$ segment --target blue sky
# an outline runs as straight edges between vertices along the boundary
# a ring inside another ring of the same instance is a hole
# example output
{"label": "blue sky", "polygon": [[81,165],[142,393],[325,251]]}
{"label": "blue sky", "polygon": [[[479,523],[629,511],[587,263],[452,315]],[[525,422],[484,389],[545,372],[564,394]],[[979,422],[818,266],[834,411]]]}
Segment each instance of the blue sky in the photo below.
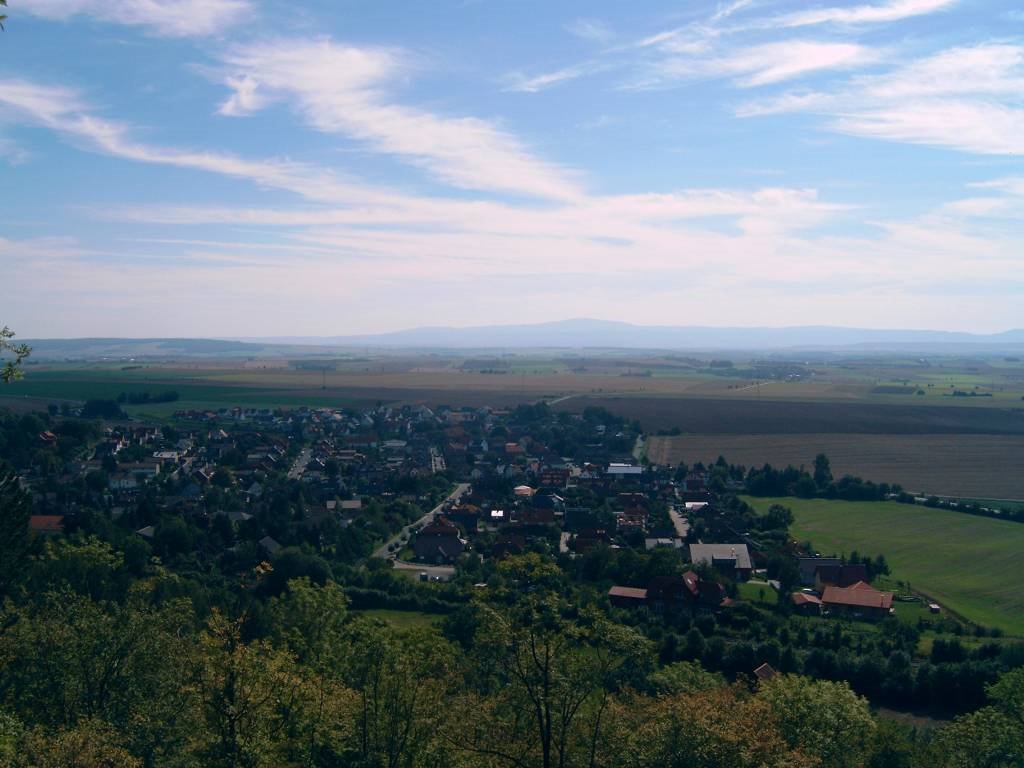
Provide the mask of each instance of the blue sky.
{"label": "blue sky", "polygon": [[517,323],[588,316],[656,324],[773,325],[806,324],[997,331],[1024,325],[1024,12],[1015,3],[950,0],[646,2],[348,1],[173,0],[12,0],[0,46],[0,270],[4,277],[0,319],[23,337],[325,335],[385,331],[421,325]]}

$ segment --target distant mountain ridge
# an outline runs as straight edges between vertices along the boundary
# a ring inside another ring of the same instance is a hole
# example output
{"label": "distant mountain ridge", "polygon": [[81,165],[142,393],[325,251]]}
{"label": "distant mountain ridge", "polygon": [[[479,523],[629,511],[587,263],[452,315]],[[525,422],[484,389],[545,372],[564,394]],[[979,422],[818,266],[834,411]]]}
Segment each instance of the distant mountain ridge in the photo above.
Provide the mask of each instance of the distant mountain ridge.
{"label": "distant mountain ridge", "polygon": [[1024,354],[1024,328],[993,334],[976,334],[949,331],[868,329],[827,326],[801,326],[770,328],[690,326],[644,326],[624,322],[587,319],[576,319],[533,324],[460,327],[422,327],[388,333],[322,337],[304,336],[141,339],[121,338],[26,339],[37,359],[69,357],[156,357],[277,356],[327,353],[331,349],[391,350],[412,349],[591,349],[760,352],[794,350],[930,353],[982,352]]}
{"label": "distant mountain ridge", "polygon": [[424,327],[382,334],[322,337],[238,338],[239,341],[340,346],[458,348],[503,347],[576,347],[700,350],[731,349],[754,350],[758,349],[876,347],[948,345],[985,346],[1024,345],[1024,328],[986,335],[944,331],[918,330],[883,330],[820,326],[801,326],[770,328],[688,326],[643,326],[624,322],[586,319],[573,319],[533,324],[462,327]]}

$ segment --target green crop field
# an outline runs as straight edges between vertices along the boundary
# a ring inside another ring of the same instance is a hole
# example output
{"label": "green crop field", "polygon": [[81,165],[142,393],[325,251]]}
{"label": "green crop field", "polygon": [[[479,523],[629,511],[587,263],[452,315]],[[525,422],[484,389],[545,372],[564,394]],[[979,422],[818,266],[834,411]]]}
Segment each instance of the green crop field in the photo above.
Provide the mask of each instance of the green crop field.
{"label": "green crop field", "polygon": [[944,606],[972,621],[1018,636],[1024,636],[1024,592],[1020,589],[1019,576],[1024,566],[1024,524],[893,502],[851,502],[816,499],[743,497],[759,511],[766,511],[771,504],[778,503],[790,507],[796,517],[791,533],[799,541],[810,540],[821,554],[857,551],[874,556],[883,553],[892,568],[894,578],[909,582],[912,588],[928,595]]}

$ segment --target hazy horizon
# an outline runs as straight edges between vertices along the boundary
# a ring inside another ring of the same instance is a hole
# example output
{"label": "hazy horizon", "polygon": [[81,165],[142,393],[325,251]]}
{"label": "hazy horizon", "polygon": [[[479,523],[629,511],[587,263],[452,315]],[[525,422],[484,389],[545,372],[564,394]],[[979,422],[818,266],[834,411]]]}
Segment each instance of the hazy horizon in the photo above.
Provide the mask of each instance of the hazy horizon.
{"label": "hazy horizon", "polygon": [[514,325],[588,316],[659,326],[759,327],[826,326],[995,333],[1024,326],[1024,14],[1010,1],[886,0],[823,3],[718,1],[629,7],[611,1],[501,4],[444,0],[431,4],[296,2],[283,11],[260,0],[190,0],[172,5],[134,0],[92,6],[76,0],[21,0],[8,9],[0,50],[6,78],[0,84],[0,264],[6,288],[1,319],[23,338],[332,336],[384,333],[424,327]]}
{"label": "hazy horizon", "polygon": [[557,327],[570,328],[579,323],[581,330],[590,330],[604,325],[619,326],[641,333],[645,330],[743,331],[750,330],[774,332],[816,330],[844,332],[928,334],[965,334],[982,338],[1024,330],[1024,328],[1005,328],[983,333],[939,328],[901,328],[857,326],[807,325],[765,325],[755,326],[733,325],[649,324],[632,323],[622,320],[587,317],[570,317],[534,323],[515,323],[424,325],[356,334],[338,333],[297,334],[284,332],[246,336],[213,332],[187,336],[155,336],[125,333],[111,336],[87,336],[81,335],[32,337],[32,340],[73,340],[97,338],[105,338],[131,340],[150,339],[215,339],[248,341],[252,340],[305,338],[330,340],[336,338],[372,336],[396,336],[408,333],[432,331],[464,331],[492,329],[507,329]]}

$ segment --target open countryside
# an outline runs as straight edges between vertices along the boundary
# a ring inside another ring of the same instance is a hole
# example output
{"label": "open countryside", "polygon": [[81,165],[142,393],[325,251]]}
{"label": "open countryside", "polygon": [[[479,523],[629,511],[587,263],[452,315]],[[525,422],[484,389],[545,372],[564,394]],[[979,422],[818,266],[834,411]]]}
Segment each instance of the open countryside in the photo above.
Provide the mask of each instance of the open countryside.
{"label": "open countryside", "polygon": [[690,434],[679,436],[651,436],[647,442],[647,457],[652,463],[709,462],[721,455],[732,463],[757,466],[767,463],[777,466],[810,466],[818,452],[828,454],[835,476],[850,474],[879,482],[897,484],[914,493],[980,499],[1019,499],[1024,497],[1024,436],[949,434],[919,435],[864,435],[811,433],[763,435]]}
{"label": "open countryside", "polygon": [[762,514],[774,503],[792,508],[795,518],[790,534],[798,541],[811,541],[815,550],[823,555],[847,553],[856,550],[863,554],[884,554],[892,569],[893,578],[909,582],[911,586],[969,620],[1000,628],[1013,635],[1024,636],[1024,591],[1020,589],[1021,555],[1024,550],[1024,525],[951,511],[890,502],[854,502],[817,499],[743,497]]}

